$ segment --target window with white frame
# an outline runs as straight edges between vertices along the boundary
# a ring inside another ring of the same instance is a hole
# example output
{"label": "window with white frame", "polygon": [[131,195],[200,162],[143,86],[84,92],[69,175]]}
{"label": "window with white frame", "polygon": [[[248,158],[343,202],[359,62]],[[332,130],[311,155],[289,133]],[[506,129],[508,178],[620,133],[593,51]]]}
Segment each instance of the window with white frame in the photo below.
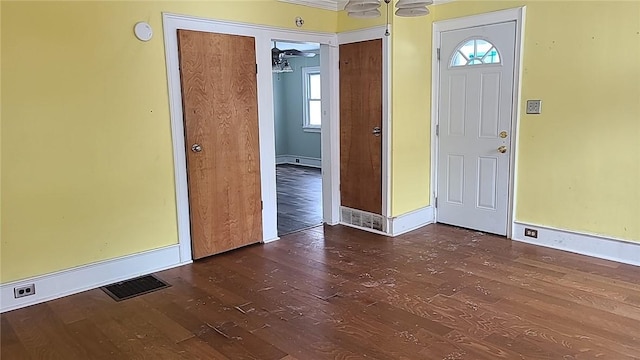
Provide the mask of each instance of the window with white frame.
{"label": "window with white frame", "polygon": [[303,86],[304,110],[303,128],[307,131],[319,131],[321,126],[321,119],[322,115],[321,106],[321,92],[320,69],[317,65],[314,67],[306,67],[302,68]]}

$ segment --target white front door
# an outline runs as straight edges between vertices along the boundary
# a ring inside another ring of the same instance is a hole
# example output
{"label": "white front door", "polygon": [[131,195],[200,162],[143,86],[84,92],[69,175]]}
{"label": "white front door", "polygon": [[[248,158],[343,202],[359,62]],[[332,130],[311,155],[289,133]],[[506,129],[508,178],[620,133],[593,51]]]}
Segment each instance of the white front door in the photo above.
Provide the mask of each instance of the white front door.
{"label": "white front door", "polygon": [[491,25],[441,32],[441,43],[438,140],[437,185],[437,222],[449,224],[506,236],[508,212],[510,158],[512,151],[510,147],[513,99],[515,44],[516,26],[515,21]]}

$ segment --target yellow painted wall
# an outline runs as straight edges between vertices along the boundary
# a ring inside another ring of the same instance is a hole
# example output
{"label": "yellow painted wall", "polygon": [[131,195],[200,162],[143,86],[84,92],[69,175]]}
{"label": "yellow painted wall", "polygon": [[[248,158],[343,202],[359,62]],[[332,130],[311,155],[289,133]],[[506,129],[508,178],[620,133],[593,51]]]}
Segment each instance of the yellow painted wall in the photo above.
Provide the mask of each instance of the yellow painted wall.
{"label": "yellow painted wall", "polygon": [[[538,116],[524,115],[521,120],[518,154],[516,220],[524,222],[636,241],[640,241],[640,65],[640,2],[634,1],[458,1],[433,7],[430,22],[526,5],[527,10],[522,91],[523,99],[534,98],[543,100],[543,114]],[[398,215],[428,204],[424,198],[412,196],[417,184],[429,185],[429,176],[415,165],[423,166],[423,155],[429,157],[429,137],[413,136],[412,131],[426,132],[423,116],[428,112],[428,89],[422,89],[422,100],[413,98],[423,85],[431,86],[426,74],[431,70],[430,52],[418,54],[411,64],[423,64],[417,76],[410,77],[404,67],[410,65],[410,54],[421,51],[401,42],[421,41],[431,24],[401,26],[402,22],[396,20],[394,24],[393,136],[393,214]]]}
{"label": "yellow painted wall", "polygon": [[430,61],[425,61],[431,58],[432,24],[430,17],[405,18],[397,17],[393,21],[392,38],[392,167],[392,200],[391,205],[392,215],[397,216],[424,207],[430,203],[431,153],[430,149],[431,105],[431,72]]}
{"label": "yellow painted wall", "polygon": [[[305,17],[305,30],[344,31],[385,23],[382,18],[362,23],[328,11],[269,1],[70,2],[0,2],[1,70],[1,226],[1,283],[177,243],[176,214],[166,78],[161,27],[161,11],[294,28],[293,19],[298,15]],[[524,62],[523,97],[544,99],[543,115],[522,117],[518,157],[517,220],[632,240],[640,240],[640,66],[640,2],[618,2],[482,1],[460,1],[432,7],[433,15],[421,19],[394,19],[392,39],[393,63],[392,211],[395,216],[429,205],[431,26],[434,21],[523,5],[528,7]],[[149,21],[157,33],[152,41],[142,44],[131,35],[134,22]]]}
{"label": "yellow painted wall", "polygon": [[[6,282],[56,271],[177,243],[177,232],[169,110],[161,20],[161,11],[293,28],[295,16],[305,18],[305,30],[336,32],[337,18],[334,12],[287,4],[275,1],[237,1],[215,1],[7,2],[1,1],[1,96],[2,110],[1,175],[2,211],[0,282]],[[155,37],[146,44],[135,39],[131,28],[138,21],[148,21],[155,30]]]}

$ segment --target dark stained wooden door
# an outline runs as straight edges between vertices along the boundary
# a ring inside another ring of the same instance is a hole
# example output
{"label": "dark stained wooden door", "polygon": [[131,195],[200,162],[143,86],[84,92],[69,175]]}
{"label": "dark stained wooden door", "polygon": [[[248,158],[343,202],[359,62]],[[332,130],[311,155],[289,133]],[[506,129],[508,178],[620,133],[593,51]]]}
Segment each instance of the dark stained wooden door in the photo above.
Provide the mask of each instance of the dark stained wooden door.
{"label": "dark stained wooden door", "polygon": [[378,137],[373,133],[375,128],[385,131],[382,127],[382,39],[340,45],[340,177],[341,205],[348,207],[382,215],[382,177],[381,173],[382,153],[382,139],[381,132]]}
{"label": "dark stained wooden door", "polygon": [[258,127],[255,39],[250,37],[180,30],[178,32],[186,146],[193,257],[196,259],[262,241],[261,187]]}

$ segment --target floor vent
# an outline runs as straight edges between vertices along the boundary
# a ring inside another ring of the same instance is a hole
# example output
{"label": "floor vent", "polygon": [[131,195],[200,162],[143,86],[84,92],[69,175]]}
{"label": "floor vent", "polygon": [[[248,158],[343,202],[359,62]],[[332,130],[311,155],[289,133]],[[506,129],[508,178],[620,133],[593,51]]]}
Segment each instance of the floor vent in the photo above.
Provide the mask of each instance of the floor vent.
{"label": "floor vent", "polygon": [[341,207],[341,221],[344,223],[363,228],[371,229],[383,232],[385,232],[386,228],[384,219],[383,215],[375,214],[359,210],[345,207]]}
{"label": "floor vent", "polygon": [[101,287],[101,289],[116,301],[120,301],[128,299],[164,288],[169,287],[170,285],[152,275],[148,275],[137,278],[116,283],[106,286]]}

